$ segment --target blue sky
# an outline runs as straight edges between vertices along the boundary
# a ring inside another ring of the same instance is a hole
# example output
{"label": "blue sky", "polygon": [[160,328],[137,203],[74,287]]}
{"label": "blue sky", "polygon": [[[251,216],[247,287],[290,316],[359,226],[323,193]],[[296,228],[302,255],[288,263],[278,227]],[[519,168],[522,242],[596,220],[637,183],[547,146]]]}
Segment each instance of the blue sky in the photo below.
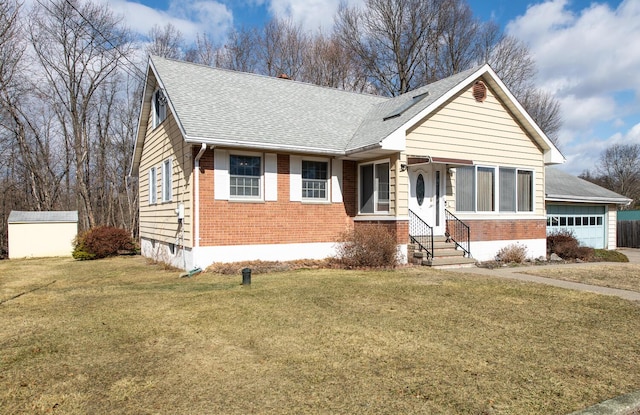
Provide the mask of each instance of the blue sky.
{"label": "blue sky", "polygon": [[[563,127],[560,136],[560,147],[568,162],[560,168],[577,175],[586,169],[592,169],[603,149],[614,143],[640,143],[640,0],[583,1],[577,0],[468,0],[476,15],[483,19],[493,19],[503,27],[505,31],[528,44],[537,63],[537,85],[553,93],[562,104]],[[111,4],[115,11],[123,14],[129,27],[141,34],[147,34],[153,25],[163,25],[170,22],[179,29],[187,40],[193,40],[198,33],[205,33],[222,42],[230,26],[259,25],[274,15],[289,17],[311,31],[321,28],[326,31],[331,30],[332,16],[341,0],[103,0]],[[364,0],[347,0],[349,4],[358,4]]]}

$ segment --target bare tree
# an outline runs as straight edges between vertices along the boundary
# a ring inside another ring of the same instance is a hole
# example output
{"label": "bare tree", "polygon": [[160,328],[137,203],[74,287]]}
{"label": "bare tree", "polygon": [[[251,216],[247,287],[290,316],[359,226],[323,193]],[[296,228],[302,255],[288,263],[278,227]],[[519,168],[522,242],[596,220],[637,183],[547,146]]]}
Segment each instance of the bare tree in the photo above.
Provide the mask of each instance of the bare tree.
{"label": "bare tree", "polygon": [[318,85],[360,92],[367,92],[367,76],[360,71],[353,58],[348,52],[341,48],[340,44],[335,35],[328,37],[319,32],[317,35],[309,39],[309,43],[304,53],[304,63],[300,80]]}
{"label": "bare tree", "polygon": [[147,55],[153,55],[173,59],[180,59],[183,57],[184,41],[182,34],[175,26],[168,22],[164,27],[154,25],[148,35],[150,42],[145,49]]}
{"label": "bare tree", "polygon": [[68,144],[74,164],[75,186],[82,227],[93,227],[97,223],[91,195],[91,176],[93,151],[91,141],[95,127],[100,88],[107,83],[125,59],[130,50],[128,33],[120,27],[120,22],[105,5],[73,0],[55,0],[44,8],[37,8],[30,18],[30,39],[43,76],[41,92],[56,112],[63,136]]}
{"label": "bare tree", "polygon": [[191,62],[202,64],[209,66],[215,66],[216,64],[219,52],[219,47],[216,46],[209,36],[206,34],[197,34],[194,47],[187,50],[185,54],[185,60]]}
{"label": "bare tree", "polygon": [[439,4],[437,29],[433,34],[433,42],[432,49],[437,48],[437,53],[433,53],[437,62],[429,63],[434,66],[438,78],[448,77],[472,67],[477,59],[478,43],[481,39],[482,24],[474,15],[468,4],[462,0],[446,0]]}
{"label": "bare tree", "polygon": [[640,200],[640,144],[613,144],[606,148],[600,156],[598,163],[595,168],[595,173],[587,171],[582,173],[580,177],[593,182],[634,200],[636,206]]}
{"label": "bare tree", "polygon": [[309,43],[307,36],[300,26],[289,20],[274,18],[268,22],[264,26],[260,44],[260,53],[259,55],[264,66],[262,73],[271,76],[276,76],[284,74],[293,79],[298,79],[303,68],[305,52]]}
{"label": "bare tree", "polygon": [[437,0],[366,0],[363,7],[348,7],[342,4],[335,18],[335,28],[337,36],[343,48],[354,57],[368,77],[370,83],[376,87],[382,94],[395,96],[415,88],[424,78],[420,74],[424,69],[427,52],[430,42],[433,38],[438,16]]}
{"label": "bare tree", "polygon": [[225,44],[217,53],[215,66],[227,69],[245,72],[256,72],[258,65],[258,49],[259,37],[256,29],[244,28],[232,29],[229,33]]}

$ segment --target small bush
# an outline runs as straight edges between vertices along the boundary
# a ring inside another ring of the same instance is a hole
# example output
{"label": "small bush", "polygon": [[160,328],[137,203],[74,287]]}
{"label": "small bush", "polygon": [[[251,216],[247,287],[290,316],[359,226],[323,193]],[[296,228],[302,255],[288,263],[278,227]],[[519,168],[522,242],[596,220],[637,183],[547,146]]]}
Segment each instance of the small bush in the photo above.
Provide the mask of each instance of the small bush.
{"label": "small bush", "polygon": [[579,259],[585,261],[589,261],[593,260],[595,249],[581,246],[572,231],[566,230],[561,230],[547,236],[547,252],[549,256],[552,252],[564,259]]}
{"label": "small bush", "polygon": [[527,258],[527,250],[526,246],[515,243],[507,246],[499,250],[497,254],[497,258],[504,263],[517,263],[519,264],[524,263]]}
{"label": "small bush", "polygon": [[74,249],[72,254],[75,259],[83,260],[98,259],[117,255],[119,251],[132,251],[136,249],[136,246],[128,231],[124,229],[107,226],[98,226],[78,235],[74,242]]}
{"label": "small bush", "polygon": [[618,251],[601,249],[596,249],[594,253],[594,261],[615,262],[629,262],[628,257],[624,254]]}
{"label": "small bush", "polygon": [[352,230],[344,233],[341,238],[342,243],[337,250],[337,255],[334,259],[337,265],[347,268],[390,268],[395,267],[398,263],[397,243],[393,235],[382,225],[367,225],[365,226],[359,226]]}

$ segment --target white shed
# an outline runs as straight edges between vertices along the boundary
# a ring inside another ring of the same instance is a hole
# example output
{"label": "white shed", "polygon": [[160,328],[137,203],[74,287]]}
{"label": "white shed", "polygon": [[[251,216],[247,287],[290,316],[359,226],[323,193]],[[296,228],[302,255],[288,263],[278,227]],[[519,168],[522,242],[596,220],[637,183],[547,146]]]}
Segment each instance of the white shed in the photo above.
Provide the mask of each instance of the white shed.
{"label": "white shed", "polygon": [[73,248],[73,241],[77,234],[78,211],[11,211],[8,220],[8,250],[10,259],[30,257],[40,257],[71,256]]}

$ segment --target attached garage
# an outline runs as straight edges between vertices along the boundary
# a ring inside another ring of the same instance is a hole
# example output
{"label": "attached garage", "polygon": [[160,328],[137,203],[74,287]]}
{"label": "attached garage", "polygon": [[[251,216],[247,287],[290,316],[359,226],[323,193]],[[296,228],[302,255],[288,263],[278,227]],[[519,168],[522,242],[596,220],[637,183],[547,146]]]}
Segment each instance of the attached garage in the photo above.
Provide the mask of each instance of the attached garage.
{"label": "attached garage", "polygon": [[8,220],[9,259],[32,257],[42,257],[71,256],[73,248],[73,241],[77,234],[78,211],[45,211],[41,212],[25,211],[11,211]]}
{"label": "attached garage", "polygon": [[616,249],[617,211],[619,205],[628,205],[632,200],[592,183],[553,168],[546,168],[545,189],[546,197],[545,197],[547,220],[547,235],[564,230],[571,231],[583,246],[587,246],[599,249]]}

